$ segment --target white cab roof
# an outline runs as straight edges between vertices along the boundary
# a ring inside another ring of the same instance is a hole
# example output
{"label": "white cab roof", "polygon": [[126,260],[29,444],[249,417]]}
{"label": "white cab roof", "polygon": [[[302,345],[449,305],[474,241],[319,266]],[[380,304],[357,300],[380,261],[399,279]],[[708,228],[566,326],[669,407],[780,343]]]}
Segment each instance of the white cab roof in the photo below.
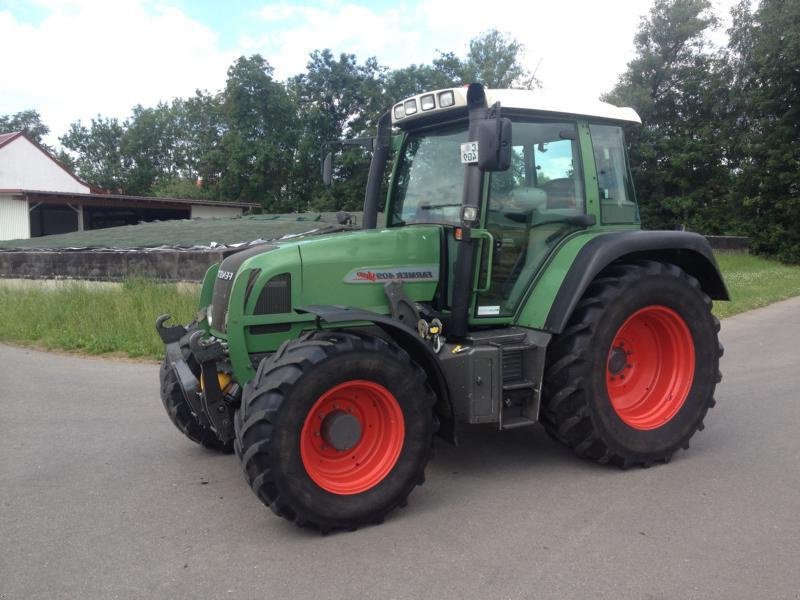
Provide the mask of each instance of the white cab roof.
{"label": "white cab roof", "polygon": [[[486,89],[485,94],[489,107],[499,101],[501,108],[518,109],[549,113],[567,114],[641,124],[641,120],[635,109],[628,107],[618,107],[600,100],[553,94],[535,90],[501,89]],[[392,121],[395,126],[409,123],[426,114],[441,113],[466,106],[466,86],[428,92],[407,98],[393,106],[392,113]],[[432,95],[435,99],[435,107],[431,110],[419,110],[414,114],[398,118],[395,109],[414,99],[416,106],[421,106],[421,97]],[[454,101],[453,106],[445,107],[439,106],[440,94],[453,91]]]}

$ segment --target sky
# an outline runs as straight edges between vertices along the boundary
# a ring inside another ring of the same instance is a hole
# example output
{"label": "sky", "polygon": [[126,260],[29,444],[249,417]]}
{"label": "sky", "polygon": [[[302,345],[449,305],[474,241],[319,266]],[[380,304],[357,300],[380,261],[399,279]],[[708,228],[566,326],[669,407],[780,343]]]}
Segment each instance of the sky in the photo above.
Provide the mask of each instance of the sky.
{"label": "sky", "polygon": [[[216,92],[224,86],[227,67],[239,56],[260,53],[273,67],[279,80],[303,72],[311,51],[324,48],[355,54],[361,62],[372,55],[389,68],[431,62],[439,50],[465,55],[469,40],[492,27],[509,34],[525,45],[524,63],[540,79],[546,92],[595,98],[611,89],[633,55],[633,38],[641,17],[650,9],[650,0],[513,0],[502,2],[407,0],[361,2],[357,0],[283,1],[234,0],[229,2],[203,0],[0,0],[0,115],[36,108],[52,131],[46,142],[55,145],[70,123],[100,115],[124,119],[136,103],[146,106],[193,94],[197,88]],[[712,0],[717,15],[724,20],[735,0]],[[711,37],[717,44],[725,43],[724,26]]]}

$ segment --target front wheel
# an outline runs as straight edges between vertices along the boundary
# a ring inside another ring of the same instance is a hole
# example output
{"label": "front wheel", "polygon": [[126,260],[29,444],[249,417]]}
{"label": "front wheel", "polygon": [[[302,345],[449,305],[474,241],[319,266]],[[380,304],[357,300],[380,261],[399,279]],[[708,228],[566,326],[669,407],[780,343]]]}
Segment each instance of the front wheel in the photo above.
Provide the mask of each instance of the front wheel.
{"label": "front wheel", "polygon": [[719,360],[723,351],[718,339],[719,322],[711,313],[711,302],[696,280],[675,265],[650,260],[610,266],[591,284],[577,306],[564,332],[554,339],[548,351],[542,417],[543,423],[550,434],[571,448],[580,456],[604,463],[609,462],[625,467],[636,465],[648,466],[657,461],[667,462],[676,450],[688,447],[690,438],[703,427],[704,416],[715,403],[713,396],[716,384],[720,381]]}
{"label": "front wheel", "polygon": [[[231,441],[224,442],[218,438],[212,430],[204,427],[193,413],[182,392],[176,375],[165,357],[161,364],[159,376],[161,400],[169,418],[176,428],[192,441],[208,449],[228,454],[233,453],[233,445]],[[188,346],[182,345],[181,349],[185,359],[194,373],[199,376],[200,368],[192,356]]]}
{"label": "front wheel", "polygon": [[395,507],[404,505],[414,487],[424,482],[424,470],[431,454],[434,429],[433,407],[435,399],[423,372],[402,349],[380,338],[343,332],[323,332],[302,340],[293,340],[262,362],[255,377],[244,389],[242,405],[235,415],[236,434],[235,447],[247,480],[258,497],[282,518],[326,532],[333,529],[353,529],[363,524],[380,522]]}

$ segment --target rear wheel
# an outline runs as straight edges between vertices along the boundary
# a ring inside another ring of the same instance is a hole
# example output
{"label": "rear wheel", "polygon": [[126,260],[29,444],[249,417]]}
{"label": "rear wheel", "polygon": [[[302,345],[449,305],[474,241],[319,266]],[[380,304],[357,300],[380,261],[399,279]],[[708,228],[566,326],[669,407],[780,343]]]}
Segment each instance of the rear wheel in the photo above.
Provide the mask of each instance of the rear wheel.
{"label": "rear wheel", "polygon": [[435,398],[422,371],[404,351],[382,339],[343,332],[326,332],[286,343],[275,355],[263,360],[254,379],[245,387],[242,404],[236,415],[236,451],[242,463],[246,479],[260,499],[277,514],[300,525],[313,527],[325,532],[334,529],[353,529],[363,524],[380,522],[394,507],[403,506],[414,487],[424,482],[424,470],[431,454],[434,429],[433,408]]}
{"label": "rear wheel", "polygon": [[722,348],[718,340],[719,322],[711,313],[711,302],[696,280],[675,265],[650,260],[610,266],[591,284],[576,308],[564,332],[554,339],[548,351],[542,421],[550,434],[570,447],[580,456],[604,463],[609,462],[625,467],[636,465],[648,466],[657,461],[667,462],[678,448],[688,448],[690,439],[697,430],[701,430],[706,412],[715,404],[713,393],[720,379],[719,364]]}

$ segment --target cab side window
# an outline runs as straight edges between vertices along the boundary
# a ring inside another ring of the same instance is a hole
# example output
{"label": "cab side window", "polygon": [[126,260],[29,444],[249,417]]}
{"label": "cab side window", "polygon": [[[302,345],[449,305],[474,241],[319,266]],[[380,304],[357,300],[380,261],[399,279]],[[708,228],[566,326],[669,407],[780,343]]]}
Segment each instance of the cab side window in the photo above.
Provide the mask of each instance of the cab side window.
{"label": "cab side window", "polygon": [[611,224],[632,223],[639,223],[639,217],[625,151],[624,138],[621,127],[615,126],[591,124],[590,129],[598,180],[601,214],[602,222]]}

